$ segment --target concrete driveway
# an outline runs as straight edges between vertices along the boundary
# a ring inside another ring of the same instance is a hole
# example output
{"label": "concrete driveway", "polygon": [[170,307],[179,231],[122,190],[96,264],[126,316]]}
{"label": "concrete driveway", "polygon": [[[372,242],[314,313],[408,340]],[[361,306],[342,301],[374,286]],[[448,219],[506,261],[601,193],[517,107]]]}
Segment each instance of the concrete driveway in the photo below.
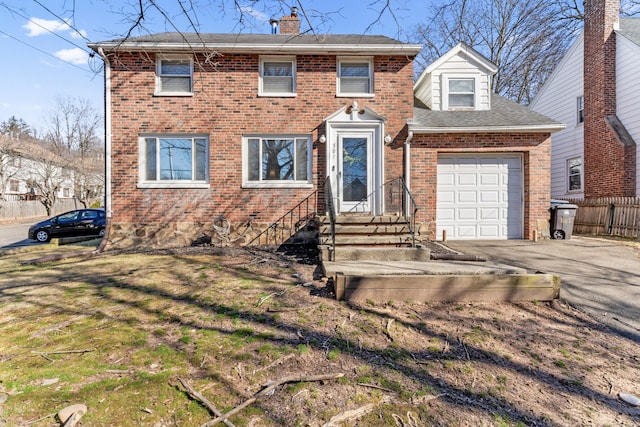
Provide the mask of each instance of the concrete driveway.
{"label": "concrete driveway", "polygon": [[487,241],[447,241],[445,245],[457,251],[467,254],[484,255],[489,261],[508,264],[526,269],[530,273],[540,272],[558,274],[561,278],[561,289],[560,298],[623,335],[640,343],[640,244],[620,242],[610,239],[574,236],[568,240],[541,240],[535,243],[531,241],[517,240]]}

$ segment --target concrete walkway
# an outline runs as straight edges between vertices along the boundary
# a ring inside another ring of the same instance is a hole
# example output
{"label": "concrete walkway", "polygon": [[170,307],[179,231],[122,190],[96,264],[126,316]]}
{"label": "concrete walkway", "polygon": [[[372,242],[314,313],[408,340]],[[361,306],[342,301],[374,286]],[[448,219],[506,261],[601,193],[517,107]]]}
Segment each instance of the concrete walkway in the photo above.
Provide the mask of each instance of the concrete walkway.
{"label": "concrete walkway", "polygon": [[569,240],[542,240],[537,242],[518,240],[488,241],[448,241],[445,245],[459,252],[484,256],[491,262],[501,263],[524,268],[530,273],[538,272],[555,274],[561,276],[561,289],[560,298],[573,306],[582,310],[619,333],[640,343],[640,244],[625,243],[609,239],[574,236]]}

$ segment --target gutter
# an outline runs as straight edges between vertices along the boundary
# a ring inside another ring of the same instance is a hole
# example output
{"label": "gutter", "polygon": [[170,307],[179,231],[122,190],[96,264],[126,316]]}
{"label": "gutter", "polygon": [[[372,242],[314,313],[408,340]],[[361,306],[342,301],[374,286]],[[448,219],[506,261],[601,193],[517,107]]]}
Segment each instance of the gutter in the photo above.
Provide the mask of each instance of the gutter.
{"label": "gutter", "polygon": [[105,100],[104,104],[105,118],[105,205],[106,224],[104,237],[95,252],[99,253],[103,251],[109,239],[111,218],[111,196],[112,192],[111,183],[111,161],[110,163],[112,149],[111,144],[111,122],[112,120],[110,107],[111,103],[111,76],[110,61],[102,48],[98,46],[97,52],[104,61],[104,82]]}
{"label": "gutter", "polygon": [[462,133],[509,133],[507,132],[524,133],[528,132],[537,133],[554,133],[564,129],[567,127],[563,124],[531,125],[522,125],[488,126],[466,127],[436,127],[422,126],[409,124],[409,131],[418,134]]}

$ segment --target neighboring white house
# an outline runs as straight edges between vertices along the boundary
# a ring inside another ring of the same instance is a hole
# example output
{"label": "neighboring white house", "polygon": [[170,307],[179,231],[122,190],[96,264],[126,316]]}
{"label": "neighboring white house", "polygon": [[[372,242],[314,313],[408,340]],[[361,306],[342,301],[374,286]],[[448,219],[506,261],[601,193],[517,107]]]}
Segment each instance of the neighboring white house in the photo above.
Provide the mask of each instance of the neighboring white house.
{"label": "neighboring white house", "polygon": [[45,179],[51,188],[57,187],[57,199],[70,199],[74,197],[74,170],[60,165],[64,163],[63,159],[56,160],[54,155],[31,140],[12,140],[3,135],[3,146],[11,148],[4,151],[2,156],[0,156],[2,176],[0,183],[0,196],[4,201],[35,200],[39,194],[38,188],[43,186]]}
{"label": "neighboring white house", "polygon": [[619,18],[619,0],[586,0],[585,5],[585,30],[579,35],[530,105],[531,109],[566,124],[566,128],[553,136],[551,152],[551,198],[565,198],[582,199],[591,197],[640,195],[640,163],[636,161],[640,154],[640,147],[636,143],[640,138],[640,53],[640,18]]}

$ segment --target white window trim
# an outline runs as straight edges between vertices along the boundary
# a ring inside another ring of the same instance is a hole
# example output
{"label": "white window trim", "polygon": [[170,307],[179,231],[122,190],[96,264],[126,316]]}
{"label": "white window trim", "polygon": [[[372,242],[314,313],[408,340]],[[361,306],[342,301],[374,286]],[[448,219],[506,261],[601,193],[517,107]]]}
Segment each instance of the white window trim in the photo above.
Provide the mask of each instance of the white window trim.
{"label": "white window trim", "polygon": [[[262,97],[297,97],[297,64],[295,56],[272,56],[260,56],[259,65],[259,91],[258,95]],[[263,88],[263,81],[264,63],[266,62],[290,62],[292,65],[292,92],[265,92]]]}
{"label": "white window trim", "polygon": [[[138,181],[137,188],[201,188],[206,189],[210,188],[210,155],[210,140],[209,135],[203,134],[144,134],[139,136],[138,141]],[[205,172],[205,181],[190,181],[182,180],[178,181],[162,180],[153,180],[151,181],[146,179],[146,138],[187,138],[198,139],[196,138],[207,139],[205,156],[207,160],[207,166]]]}
{"label": "white window trim", "polygon": [[[313,147],[311,135],[305,134],[252,134],[242,136],[242,188],[313,188],[313,172],[312,168],[313,158]],[[307,139],[307,180],[287,181],[249,181],[248,176],[248,151],[248,140],[257,138],[264,139],[295,139]]]}
{"label": "white window trim", "polygon": [[[374,66],[373,57],[338,57],[336,67],[336,93],[338,97],[346,97],[373,98],[375,95]],[[340,76],[341,64],[344,62],[348,63],[363,62],[368,62],[369,66],[369,81],[370,91],[366,93],[348,92],[342,93],[340,84],[341,74]]]}
{"label": "white window trim", "polygon": [[[446,75],[442,75],[441,79],[442,85],[441,89],[442,97],[442,109],[446,111],[473,111],[478,110],[479,102],[479,75],[459,74],[448,74]],[[449,80],[474,80],[474,107],[449,107]]]}
{"label": "white window trim", "polygon": [[[566,191],[568,194],[575,193],[582,193],[584,185],[584,162],[582,157],[578,156],[577,157],[573,157],[566,160],[565,166],[566,170],[565,169],[566,185]],[[580,188],[571,190],[570,187],[570,162],[575,160],[579,160],[581,165],[580,172]]]}
{"label": "white window trim", "polygon": [[[155,96],[193,96],[194,74],[194,69],[193,56],[189,55],[156,55],[156,79]],[[161,60],[186,60],[187,58],[190,62],[190,90],[187,92],[162,91],[161,80]]]}
{"label": "white window trim", "polygon": [[[576,98],[576,125],[579,126],[583,125],[584,121],[584,97],[585,96],[581,95]],[[580,120],[580,112],[582,112],[582,120]],[[582,99],[582,109],[580,109],[580,104]]]}

